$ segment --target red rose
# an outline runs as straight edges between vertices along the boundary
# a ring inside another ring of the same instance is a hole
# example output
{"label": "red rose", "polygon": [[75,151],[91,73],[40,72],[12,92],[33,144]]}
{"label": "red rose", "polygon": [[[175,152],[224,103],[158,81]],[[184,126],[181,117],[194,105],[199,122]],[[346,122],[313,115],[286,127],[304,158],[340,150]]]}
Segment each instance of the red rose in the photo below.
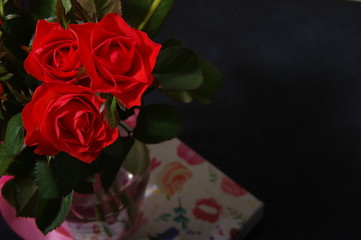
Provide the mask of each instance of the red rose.
{"label": "red rose", "polygon": [[80,58],[84,66],[87,70],[91,81],[90,86],[93,91],[105,93],[111,93],[115,96],[128,108],[141,104],[141,99],[143,92],[153,83],[153,77],[151,73],[155,64],[161,45],[156,43],[149,39],[146,33],[133,29],[117,14],[108,14],[98,23],[72,24],[68,27],[76,33],[78,40]]}
{"label": "red rose", "polygon": [[79,71],[82,66],[79,56],[76,36],[72,31],[64,29],[57,23],[51,23],[44,20],[41,20],[37,22],[36,31],[32,47],[32,49],[24,63],[24,67],[29,74],[44,82],[51,82],[55,80],[67,81],[75,81]]}
{"label": "red rose", "polygon": [[71,84],[60,82],[45,83],[36,89],[31,102],[25,106],[22,115],[24,126],[27,133],[25,137],[25,144],[29,146],[38,145],[35,152],[40,155],[46,155],[51,156],[56,154],[60,151],[66,152],[84,162],[90,163],[96,159],[100,153],[102,149],[114,142],[118,136],[118,130],[110,128],[104,120],[104,112],[99,112],[104,100],[96,96],[87,88]]}

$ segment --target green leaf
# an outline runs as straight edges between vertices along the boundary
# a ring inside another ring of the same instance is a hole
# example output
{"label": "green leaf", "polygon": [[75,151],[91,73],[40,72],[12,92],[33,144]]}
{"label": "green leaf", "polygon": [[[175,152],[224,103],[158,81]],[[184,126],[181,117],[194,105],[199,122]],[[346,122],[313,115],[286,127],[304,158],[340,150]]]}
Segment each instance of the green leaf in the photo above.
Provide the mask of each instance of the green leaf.
{"label": "green leaf", "polygon": [[162,46],[162,50],[167,48],[174,47],[181,47],[182,45],[182,44],[181,40],[175,38],[171,38],[169,39],[164,42],[163,42]]}
{"label": "green leaf", "polygon": [[4,141],[4,145],[9,156],[13,156],[19,153],[24,147],[25,146],[23,141],[24,135],[23,123],[22,122],[21,113],[17,113],[19,114],[14,115],[9,121],[7,125]]}
{"label": "green leaf", "polygon": [[27,147],[22,151],[16,156],[15,156],[13,161],[9,167],[7,171],[10,175],[24,177],[34,177],[35,175],[35,171],[36,159],[40,159],[42,158],[44,159],[46,157],[39,155],[35,154],[34,151],[36,147]]}
{"label": "green leaf", "polygon": [[97,19],[99,20],[103,18],[107,13],[118,13],[120,16],[122,13],[121,0],[94,0],[97,15]]}
{"label": "green leaf", "polygon": [[128,137],[120,137],[112,144],[104,149],[100,157],[101,163],[101,167],[99,173],[100,173],[101,181],[103,188],[107,191],[113,182],[115,177],[117,174],[127,155],[134,143],[134,138]]}
{"label": "green leaf", "polygon": [[[5,67],[1,67],[0,65],[0,74],[4,74],[9,72],[8,71]],[[1,2],[1,1],[0,0],[0,2]]]}
{"label": "green leaf", "polygon": [[37,187],[34,179],[30,178],[20,178],[16,177],[10,180],[3,186],[2,190],[2,194],[8,202],[10,204],[16,209],[16,215],[23,217],[35,217],[37,206],[39,200],[38,196]]}
{"label": "green leaf", "polygon": [[93,2],[89,0],[70,0],[74,14],[78,19],[80,19],[85,22],[96,22],[96,19],[94,2]]}
{"label": "green leaf", "polygon": [[189,92],[183,91],[176,91],[172,92],[162,92],[166,95],[175,100],[179,102],[185,103],[189,103],[192,102],[193,98],[191,94]]}
{"label": "green leaf", "polygon": [[1,191],[2,195],[7,201],[9,204],[15,208],[16,208],[15,199],[15,192],[14,183],[14,179],[11,179],[6,182]]}
{"label": "green leaf", "polygon": [[221,73],[220,72],[213,64],[206,60],[202,59],[201,58],[200,63],[202,68],[203,78],[203,84],[198,88],[190,92],[191,95],[199,101],[204,104],[206,104],[210,103],[213,97],[217,92],[221,86],[223,78]]}
{"label": "green leaf", "polygon": [[38,227],[44,235],[58,227],[59,227],[64,220],[69,210],[72,200],[72,192],[66,196],[62,198],[52,199],[42,199],[40,200],[36,215],[36,223]]}
{"label": "green leaf", "polygon": [[117,120],[118,116],[117,107],[117,99],[111,94],[107,94],[106,99],[105,105],[106,111],[106,115],[108,122],[109,126],[114,129],[117,125],[118,121]]}
{"label": "green leaf", "polygon": [[55,155],[54,159],[52,159],[49,165],[46,161],[37,161],[36,172],[37,179],[39,186],[40,194],[41,198],[47,199],[52,198],[58,198],[63,197],[71,192],[76,185],[86,177],[92,173],[90,165],[79,160],[63,152],[58,153],[60,154]]}
{"label": "green leaf", "polygon": [[124,10],[124,17],[127,22],[132,26],[141,30],[147,32],[150,37],[154,37],[158,32],[162,26],[174,5],[174,0],[127,0]]}
{"label": "green leaf", "polygon": [[145,144],[139,141],[135,140],[133,147],[132,147],[127,156],[122,167],[134,175],[143,173],[144,172],[149,168],[150,159],[149,158],[149,151]]}
{"label": "green leaf", "polygon": [[31,101],[31,97],[26,96],[23,92],[18,92],[13,86],[8,83],[10,82],[6,82],[6,84],[10,92],[13,94],[17,101],[19,101],[21,103],[29,103]]}
{"label": "green leaf", "polygon": [[3,22],[4,14],[4,1],[2,0],[0,2],[0,18]]}
{"label": "green leaf", "polygon": [[62,3],[65,9],[65,12],[69,12],[71,8],[71,5],[70,0],[62,0]]}
{"label": "green leaf", "polygon": [[203,81],[203,78],[201,69],[197,55],[190,49],[179,47],[170,47],[172,48],[167,48],[161,51],[157,59],[157,62],[153,72],[153,74],[159,81],[160,85],[160,89],[164,91],[182,91],[193,90],[201,86]]}
{"label": "green leaf", "polygon": [[32,0],[29,7],[31,13],[36,20],[45,19],[45,18],[54,17],[56,14],[56,1],[58,0]]}
{"label": "green leaf", "polygon": [[0,76],[0,81],[6,81],[10,79],[13,75],[12,73],[7,73],[4,75]]}
{"label": "green leaf", "polygon": [[97,22],[101,20],[107,13],[117,13],[120,15],[122,14],[121,1],[122,0],[70,0],[72,6],[75,14],[78,18],[82,19],[85,22]]}
{"label": "green leaf", "polygon": [[15,203],[17,216],[26,217],[35,217],[36,213],[37,206],[39,201],[38,187],[35,181],[35,179],[31,178],[21,178],[15,177],[14,179],[14,183]]}
{"label": "green leaf", "polygon": [[9,156],[8,155],[5,147],[4,144],[0,144],[0,176],[1,176],[5,173],[12,162],[13,160],[13,158]]}
{"label": "green leaf", "polygon": [[20,18],[22,16],[18,14],[9,14],[5,16],[5,20],[9,20],[17,18]]}
{"label": "green leaf", "polygon": [[61,26],[65,29],[67,28],[69,22],[68,21],[66,15],[66,10],[63,4],[62,0],[57,0],[56,3],[56,14],[59,22]]}
{"label": "green leaf", "polygon": [[142,142],[147,143],[157,143],[168,140],[177,136],[179,133],[185,120],[181,112],[176,108],[168,105],[160,104],[152,104],[154,105],[149,105],[142,109],[137,119],[137,124],[134,130],[134,137]]}

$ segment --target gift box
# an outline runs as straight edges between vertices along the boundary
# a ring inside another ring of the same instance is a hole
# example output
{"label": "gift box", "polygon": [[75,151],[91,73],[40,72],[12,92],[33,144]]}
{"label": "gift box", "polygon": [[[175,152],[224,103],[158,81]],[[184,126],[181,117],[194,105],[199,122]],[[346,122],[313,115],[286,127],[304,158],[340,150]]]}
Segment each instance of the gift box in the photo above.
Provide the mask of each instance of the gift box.
{"label": "gift box", "polygon": [[[242,239],[254,225],[258,222],[262,215],[263,203],[203,158],[184,143],[177,139],[158,144],[148,145],[151,160],[150,165],[151,174],[147,187],[143,204],[133,233],[128,239],[132,240],[147,239],[152,236],[156,239],[173,240],[193,240],[197,239],[214,240],[221,240]],[[5,220],[13,230],[26,240],[60,240],[83,239],[80,231],[78,236],[72,236],[69,232],[66,223],[44,237],[36,227],[33,219],[16,218],[14,209],[1,197],[0,202],[0,210]],[[92,239],[103,239],[94,232]]]}

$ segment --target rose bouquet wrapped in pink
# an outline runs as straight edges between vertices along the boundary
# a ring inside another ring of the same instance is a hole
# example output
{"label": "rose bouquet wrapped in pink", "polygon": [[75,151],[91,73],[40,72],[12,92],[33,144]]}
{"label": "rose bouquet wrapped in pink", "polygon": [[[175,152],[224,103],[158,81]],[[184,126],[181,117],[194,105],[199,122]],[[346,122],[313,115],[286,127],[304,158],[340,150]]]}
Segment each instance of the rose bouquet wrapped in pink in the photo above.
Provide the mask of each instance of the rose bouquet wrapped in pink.
{"label": "rose bouquet wrapped in pink", "polygon": [[[189,103],[195,99],[208,104],[221,84],[221,74],[211,63],[198,57],[191,49],[184,48],[179,40],[171,39],[161,44],[151,40],[159,30],[173,6],[173,0],[153,1],[121,0],[68,0],[26,1],[10,0],[0,2],[1,37],[0,42],[0,176],[12,176],[2,189],[2,194],[16,210],[18,216],[35,218],[38,228],[45,234],[59,226],[63,222],[71,204],[73,192],[86,192],[95,175],[100,177],[103,188],[107,190],[134,145],[157,143],[177,137],[185,118],[176,107],[164,104],[147,104],[144,100],[145,94],[155,90],[180,102]],[[127,123],[127,119],[133,118],[137,112],[136,125]],[[142,166],[136,166],[137,170],[147,168],[148,163],[145,157]],[[133,171],[134,164],[127,164],[129,173]]]}

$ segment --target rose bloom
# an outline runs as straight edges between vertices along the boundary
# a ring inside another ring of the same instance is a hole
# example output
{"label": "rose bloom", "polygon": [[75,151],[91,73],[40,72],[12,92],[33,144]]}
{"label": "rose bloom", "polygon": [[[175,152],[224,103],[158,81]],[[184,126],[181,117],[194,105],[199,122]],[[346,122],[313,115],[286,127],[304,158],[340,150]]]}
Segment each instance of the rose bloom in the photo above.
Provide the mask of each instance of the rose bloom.
{"label": "rose bloom", "polygon": [[167,196],[171,196],[175,194],[174,193],[182,191],[183,187],[183,186],[192,176],[192,172],[185,166],[179,162],[170,162],[163,166],[163,167],[157,176],[157,183],[161,191],[162,190]]}
{"label": "rose bloom", "polygon": [[128,108],[141,105],[141,98],[146,89],[153,83],[153,76],[151,73],[154,67],[161,45],[150,40],[146,33],[132,28],[117,14],[108,14],[98,23],[73,24],[69,25],[69,29],[73,30],[76,34],[78,42],[80,58],[90,77],[90,87],[94,92],[111,93],[120,100],[125,107]]}
{"label": "rose bloom", "polygon": [[44,20],[41,20],[37,23],[35,35],[33,42],[32,49],[24,63],[25,70],[31,75],[44,82],[49,82],[61,80],[67,82],[75,82],[79,71],[82,66],[79,56],[76,36],[73,32],[62,28],[59,23],[51,23]]}
{"label": "rose bloom", "polygon": [[60,82],[45,83],[37,88],[30,103],[26,105],[22,113],[22,117],[26,133],[25,140],[25,144],[29,146],[38,145],[34,152],[40,155],[46,155],[51,156],[63,151],[84,162],[90,163],[96,159],[100,153],[102,149],[114,142],[118,136],[118,128],[114,129],[110,128],[104,118],[105,111],[99,112],[104,100],[96,96],[87,88],[81,86]]}

